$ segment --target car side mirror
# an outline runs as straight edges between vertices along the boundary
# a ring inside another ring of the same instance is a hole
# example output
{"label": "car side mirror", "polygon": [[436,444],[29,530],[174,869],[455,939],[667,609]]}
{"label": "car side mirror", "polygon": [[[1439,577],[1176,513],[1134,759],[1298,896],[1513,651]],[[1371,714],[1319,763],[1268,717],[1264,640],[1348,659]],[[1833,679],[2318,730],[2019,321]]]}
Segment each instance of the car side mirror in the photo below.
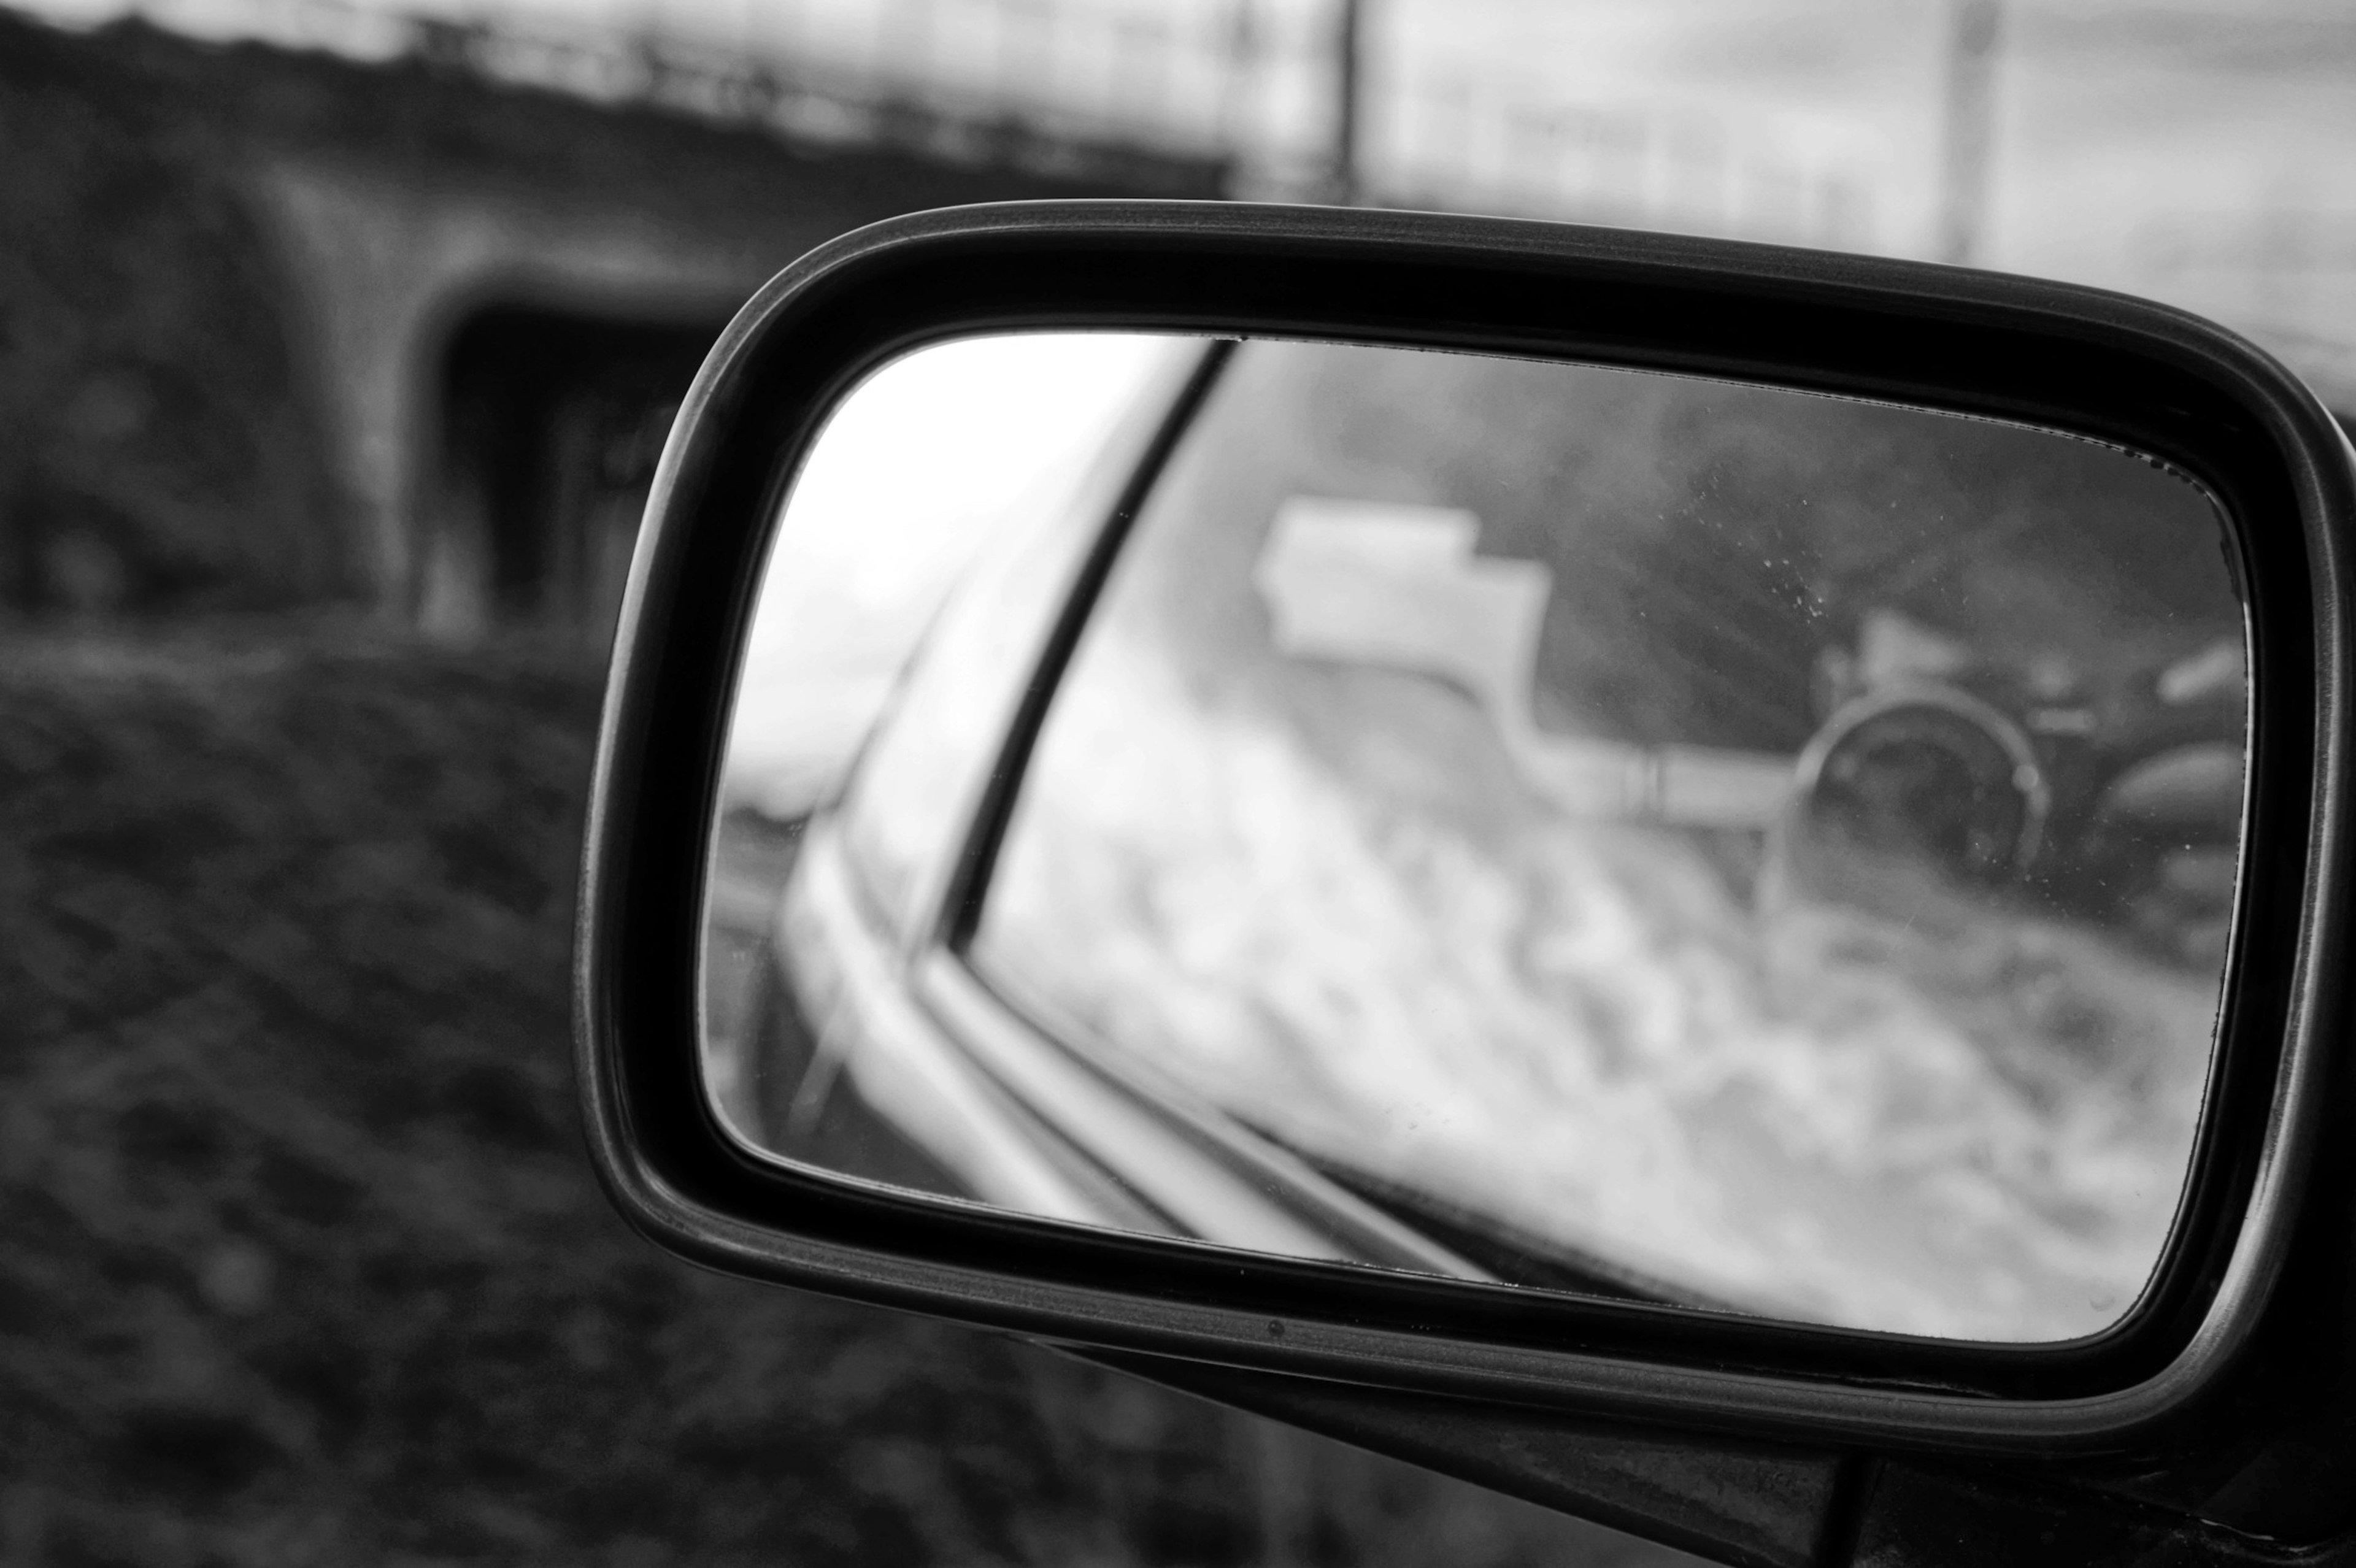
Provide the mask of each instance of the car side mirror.
{"label": "car side mirror", "polygon": [[2351,1211],[2319,1118],[2345,1084],[2336,953],[2344,934],[2348,446],[2308,392],[2247,343],[2165,307],[2069,286],[1857,257],[1504,220],[1185,203],[1072,203],[955,209],[863,229],[798,261],[744,308],[697,378],[659,467],[622,616],[598,759],[578,944],[580,1072],[594,1157],[621,1211],[659,1243],[710,1267],[1012,1330],[1739,1562],[1976,1562],[2064,1518],[2095,1550],[2317,1528],[2263,1483],[2300,1399],[2276,1358],[2337,1346]]}

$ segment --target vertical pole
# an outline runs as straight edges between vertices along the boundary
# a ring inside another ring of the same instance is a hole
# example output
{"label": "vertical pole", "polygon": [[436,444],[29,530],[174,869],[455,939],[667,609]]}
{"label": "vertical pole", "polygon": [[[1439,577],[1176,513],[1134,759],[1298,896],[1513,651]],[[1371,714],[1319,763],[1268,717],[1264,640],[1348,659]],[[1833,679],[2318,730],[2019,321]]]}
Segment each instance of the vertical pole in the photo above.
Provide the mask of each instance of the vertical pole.
{"label": "vertical pole", "polygon": [[2002,0],[1951,0],[1947,47],[1938,260],[1965,266],[1981,259],[1993,142],[1993,91]]}
{"label": "vertical pole", "polygon": [[1221,89],[1216,110],[1216,153],[1226,161],[1228,195],[1234,196],[1237,172],[1246,165],[1250,131],[1247,117],[1256,82],[1253,75],[1258,66],[1258,30],[1255,25],[1254,0],[1231,0],[1229,25],[1224,43],[1225,67],[1220,75]]}
{"label": "vertical pole", "polygon": [[1359,156],[1360,126],[1364,69],[1363,0],[1337,0],[1333,63],[1336,87],[1336,110],[1327,199],[1334,205],[1351,205],[1361,199]]}
{"label": "vertical pole", "polygon": [[934,15],[934,0],[893,0],[890,5],[877,8],[877,44],[878,79],[906,105],[924,103],[934,85],[926,80],[926,69],[931,62]]}

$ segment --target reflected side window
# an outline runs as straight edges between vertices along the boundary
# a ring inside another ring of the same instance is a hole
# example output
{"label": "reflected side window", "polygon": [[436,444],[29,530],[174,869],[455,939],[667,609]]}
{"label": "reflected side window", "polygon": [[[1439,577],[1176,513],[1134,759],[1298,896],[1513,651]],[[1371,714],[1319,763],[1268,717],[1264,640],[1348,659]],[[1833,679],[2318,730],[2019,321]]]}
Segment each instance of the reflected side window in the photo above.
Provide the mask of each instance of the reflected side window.
{"label": "reflected side window", "polygon": [[2219,508],[2198,485],[2138,455],[2050,431],[1766,388],[1488,357],[1258,341],[1242,347],[1146,504],[1040,732],[966,956],[987,986],[1075,1050],[1235,1120],[1506,1279],[1543,1285],[1585,1273],[1645,1283],[1660,1297],[1823,1323],[1988,1341],[2058,1341],[2097,1332],[2130,1308],[2162,1252],[2189,1165],[2216,1023],[2243,816],[2246,643]]}

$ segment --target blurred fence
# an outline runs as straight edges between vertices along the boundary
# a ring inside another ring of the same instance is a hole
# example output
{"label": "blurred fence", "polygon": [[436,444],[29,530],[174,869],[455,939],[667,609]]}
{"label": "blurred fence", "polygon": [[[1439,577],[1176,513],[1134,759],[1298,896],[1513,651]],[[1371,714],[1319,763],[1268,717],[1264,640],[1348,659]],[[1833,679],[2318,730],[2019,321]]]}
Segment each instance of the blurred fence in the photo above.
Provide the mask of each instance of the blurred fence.
{"label": "blurred fence", "polygon": [[1408,67],[1377,77],[1376,101],[1387,106],[1365,151],[1365,185],[1378,199],[1393,205],[1483,210],[1858,250],[1880,249],[1871,173],[1838,160],[1783,146],[1771,130],[1696,104],[1562,102],[1534,89],[1512,91],[1463,69]]}

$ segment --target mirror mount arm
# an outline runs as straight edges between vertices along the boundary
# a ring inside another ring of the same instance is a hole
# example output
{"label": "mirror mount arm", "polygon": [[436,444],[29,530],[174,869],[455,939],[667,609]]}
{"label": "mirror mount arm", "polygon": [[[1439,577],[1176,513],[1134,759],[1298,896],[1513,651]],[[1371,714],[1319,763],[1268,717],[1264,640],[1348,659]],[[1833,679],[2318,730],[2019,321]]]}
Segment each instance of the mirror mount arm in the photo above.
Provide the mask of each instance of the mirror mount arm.
{"label": "mirror mount arm", "polygon": [[1446,1474],[1608,1526],[1747,1568],[1808,1568],[1848,1563],[1858,1506],[1871,1475],[1865,1456],[1740,1444],[1701,1445],[1689,1436],[1567,1421],[1546,1411],[1489,1404],[1152,1356],[1099,1350],[1069,1350],[1078,1359]]}

